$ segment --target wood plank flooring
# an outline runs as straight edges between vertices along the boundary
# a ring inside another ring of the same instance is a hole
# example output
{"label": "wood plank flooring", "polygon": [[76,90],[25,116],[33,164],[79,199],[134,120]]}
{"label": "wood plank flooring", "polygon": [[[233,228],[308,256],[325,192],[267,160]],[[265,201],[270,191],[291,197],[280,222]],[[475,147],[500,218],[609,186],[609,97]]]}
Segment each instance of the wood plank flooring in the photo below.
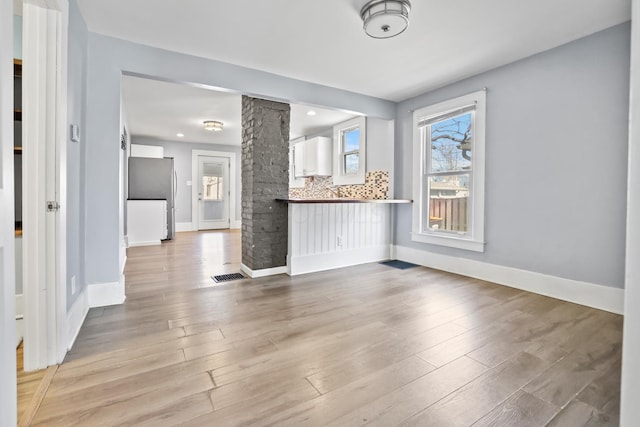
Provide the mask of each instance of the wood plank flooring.
{"label": "wood plank flooring", "polygon": [[57,369],[57,366],[52,366],[46,369],[28,372],[24,372],[24,343],[20,343],[16,351],[17,392],[18,426],[29,426],[44,396]]}
{"label": "wood plank flooring", "polygon": [[177,234],[176,239],[161,246],[129,249],[126,270],[127,301],[122,305],[91,310],[73,349],[59,368],[32,425],[52,426],[143,425],[231,426],[240,425],[277,426],[431,425],[436,426],[473,426],[618,425],[622,317],[597,310],[469,278],[420,267],[400,271],[377,263],[294,277],[280,276],[215,284],[210,275],[240,271],[240,233],[215,231]]}

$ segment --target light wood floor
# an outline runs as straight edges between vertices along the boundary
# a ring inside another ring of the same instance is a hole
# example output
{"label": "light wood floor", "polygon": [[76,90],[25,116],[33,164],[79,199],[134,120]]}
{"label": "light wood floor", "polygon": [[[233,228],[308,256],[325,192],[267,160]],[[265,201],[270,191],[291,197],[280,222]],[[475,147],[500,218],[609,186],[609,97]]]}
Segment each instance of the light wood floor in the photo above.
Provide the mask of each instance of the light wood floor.
{"label": "light wood floor", "polygon": [[420,267],[404,270],[373,264],[295,277],[279,276],[217,285],[208,278],[212,274],[239,270],[239,234],[235,232],[179,233],[176,239],[161,246],[129,249],[126,271],[127,300],[124,305],[91,310],[72,351],[58,370],[33,423],[42,426],[149,425],[225,426],[230,425],[352,426],[357,425],[466,425],[543,426],[617,425],[618,419],[622,317],[612,314],[497,285]]}
{"label": "light wood floor", "polygon": [[17,406],[18,412],[17,417],[20,427],[29,425],[37,409],[41,402],[53,376],[58,366],[53,366],[42,370],[27,372],[24,371],[24,345],[22,342],[16,350],[17,395]]}

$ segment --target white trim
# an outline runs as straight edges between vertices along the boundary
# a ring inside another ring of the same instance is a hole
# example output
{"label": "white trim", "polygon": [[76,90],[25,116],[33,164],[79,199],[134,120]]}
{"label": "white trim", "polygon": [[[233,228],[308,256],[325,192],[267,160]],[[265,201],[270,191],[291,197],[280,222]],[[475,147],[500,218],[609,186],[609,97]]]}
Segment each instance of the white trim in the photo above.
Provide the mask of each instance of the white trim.
{"label": "white trim", "polygon": [[287,267],[285,266],[265,269],[255,270],[250,269],[250,268],[243,264],[241,264],[241,271],[245,273],[248,277],[253,278],[257,278],[270,276],[282,274],[287,274]]}
{"label": "white trim", "polygon": [[24,298],[23,294],[19,294],[15,295],[15,315],[16,319],[23,318],[24,316]]}
{"label": "white trim", "polygon": [[122,275],[119,282],[101,283],[91,284],[87,286],[88,300],[88,306],[91,308],[123,304],[126,298],[125,291],[125,279]]}
{"label": "white trim", "polygon": [[161,245],[161,240],[153,240],[151,241],[139,241],[132,243],[130,243],[129,247],[151,246],[153,246]]}
{"label": "white trim", "polygon": [[[485,135],[486,113],[486,88],[479,91],[435,104],[414,111],[412,124],[413,128],[413,197],[414,201],[412,216],[412,241],[434,244],[479,252],[484,252],[484,205],[485,171]],[[471,178],[468,207],[471,211],[471,234],[460,237],[436,232],[425,232],[423,222],[429,213],[424,213],[425,205],[423,198],[426,193],[424,186],[424,176],[423,161],[426,157],[425,149],[421,136],[421,131],[417,124],[421,118],[442,112],[470,105],[475,103],[473,126],[473,147]]]}
{"label": "white trim", "polygon": [[571,302],[619,314],[623,314],[624,290],[600,285],[552,276],[544,274],[467,259],[428,252],[402,246],[397,246],[391,251],[398,260],[410,262],[424,266],[467,276]]}
{"label": "white trim", "polygon": [[334,269],[368,263],[389,260],[391,251],[390,245],[381,245],[377,246],[320,254],[293,257],[287,256],[288,273],[290,276]]}
{"label": "white trim", "polygon": [[[356,185],[365,183],[366,167],[366,162],[367,120],[365,116],[360,116],[338,124],[333,127],[333,185]],[[359,127],[360,132],[359,161],[359,169],[357,174],[347,174],[343,172],[342,156],[343,158],[341,132],[355,127]]]}
{"label": "white trim", "polygon": [[85,287],[81,293],[77,297],[71,308],[69,310],[67,314],[67,320],[66,322],[67,328],[66,332],[67,340],[65,347],[67,351],[71,349],[80,331],[89,310],[88,295],[87,287]]}
{"label": "white trim", "polygon": [[430,234],[414,233],[412,231],[411,236],[413,241],[451,247],[479,252],[484,252],[484,247],[485,243],[481,241],[477,241],[460,238],[454,236],[444,235],[439,236]]}
{"label": "white trim", "polygon": [[176,223],[175,226],[176,227],[175,230],[177,232],[188,232],[193,231],[192,228],[192,223],[190,222],[182,222],[180,223]]}
{"label": "white trim", "polygon": [[240,220],[232,220],[230,224],[230,228],[233,229],[241,229],[242,225],[242,221]]}
{"label": "white trim", "polygon": [[19,345],[23,338],[24,332],[24,307],[23,296],[24,295],[20,294],[15,296],[15,310],[16,316],[15,314],[16,330],[16,347]]}
{"label": "white trim", "polygon": [[621,388],[620,423],[621,427],[628,427],[637,425],[637,421],[640,417],[640,408],[637,397],[637,387],[640,382],[640,265],[638,261],[640,254],[640,74],[640,2],[632,0],[630,95],[629,118],[627,209],[626,246],[625,297],[625,313],[623,333]]}
{"label": "white trim", "polygon": [[236,172],[236,153],[232,152],[227,152],[203,150],[197,150],[193,149],[192,154],[192,231],[198,231],[198,184],[198,156],[224,157],[229,159],[230,166],[229,169],[229,178],[230,184],[229,188],[230,192],[229,199],[229,214],[230,224],[236,217],[236,196],[237,188],[236,181],[237,177]]}
{"label": "white trim", "polygon": [[14,3],[10,0],[0,0],[0,179],[3,184],[0,188],[0,255],[0,410],[3,425],[17,426],[16,366],[15,335],[15,261],[14,198],[13,114],[13,9]]}
{"label": "white trim", "polygon": [[289,188],[305,188],[306,178],[295,178],[295,167],[296,163],[295,158],[295,146],[297,143],[305,141],[307,137],[303,136],[289,141]]}

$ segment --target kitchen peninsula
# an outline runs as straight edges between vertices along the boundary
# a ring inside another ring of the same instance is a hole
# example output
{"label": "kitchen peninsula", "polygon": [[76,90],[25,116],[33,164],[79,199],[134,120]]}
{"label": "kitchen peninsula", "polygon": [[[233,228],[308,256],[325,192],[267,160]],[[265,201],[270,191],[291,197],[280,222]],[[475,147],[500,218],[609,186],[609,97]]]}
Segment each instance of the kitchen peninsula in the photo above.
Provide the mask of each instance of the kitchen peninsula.
{"label": "kitchen peninsula", "polygon": [[409,199],[368,199],[335,197],[337,198],[281,198],[276,200],[283,203],[288,203],[288,241],[287,270],[290,275],[295,275],[390,259],[391,231],[391,221],[395,204],[412,203]]}

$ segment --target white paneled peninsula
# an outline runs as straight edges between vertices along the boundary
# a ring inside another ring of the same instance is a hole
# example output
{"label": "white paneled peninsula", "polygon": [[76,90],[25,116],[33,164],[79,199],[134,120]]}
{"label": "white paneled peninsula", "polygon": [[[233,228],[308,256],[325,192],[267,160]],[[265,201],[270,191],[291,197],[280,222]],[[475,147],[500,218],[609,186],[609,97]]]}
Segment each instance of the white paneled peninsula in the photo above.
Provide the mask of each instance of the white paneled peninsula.
{"label": "white paneled peninsula", "polygon": [[394,204],[411,203],[411,200],[381,200],[336,198],[330,199],[300,199],[285,198],[276,200],[288,204],[288,241],[287,270],[290,275],[295,275],[390,259],[391,231],[391,222]]}

